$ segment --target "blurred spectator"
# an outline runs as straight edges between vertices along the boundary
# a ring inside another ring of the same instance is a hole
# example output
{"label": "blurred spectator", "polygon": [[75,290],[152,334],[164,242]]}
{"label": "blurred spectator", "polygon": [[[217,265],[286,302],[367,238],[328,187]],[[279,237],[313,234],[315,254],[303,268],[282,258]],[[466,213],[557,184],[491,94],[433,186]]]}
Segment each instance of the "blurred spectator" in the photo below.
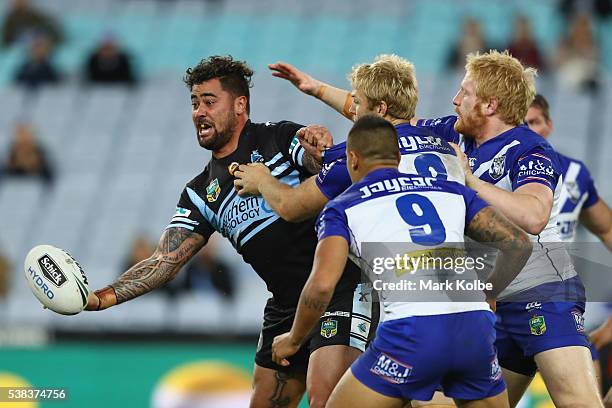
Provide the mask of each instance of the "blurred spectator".
{"label": "blurred spectator", "polygon": [[129,55],[120,46],[112,36],[107,36],[100,42],[96,48],[88,58],[85,68],[85,76],[88,82],[95,83],[115,83],[134,84],[136,80],[131,63]]}
{"label": "blurred spectator", "polygon": [[462,36],[458,43],[452,46],[447,59],[447,67],[451,70],[463,70],[466,60],[466,56],[471,53],[478,52],[484,52],[488,50],[488,46],[482,34],[480,23],[476,20],[472,18],[469,18],[464,21]]}
{"label": "blurred spectator", "polygon": [[46,153],[36,140],[31,126],[26,123],[18,123],[15,127],[15,131],[13,141],[8,153],[8,157],[5,162],[2,169],[2,173],[7,176],[20,177],[40,177],[46,184],[50,186],[54,180],[54,173],[47,158]]}
{"label": "blurred spectator", "polygon": [[59,73],[52,63],[51,56],[51,46],[49,40],[43,36],[37,36],[32,43],[28,55],[17,71],[15,77],[16,82],[29,87],[34,88],[47,83],[56,83],[60,81],[61,77]]}
{"label": "blurred spectator", "polygon": [[586,89],[595,89],[598,81],[599,68],[598,63],[598,49],[593,37],[591,21],[590,17],[584,13],[575,18],[569,30],[569,34],[560,41],[556,57],[556,64],[560,81],[565,85]]}
{"label": "blurred spectator", "polygon": [[148,237],[143,234],[139,234],[134,240],[131,247],[129,252],[125,260],[124,260],[122,273],[138,263],[150,257],[153,253],[155,249],[154,244],[150,241]]}
{"label": "blurred spectator", "polygon": [[213,242],[209,241],[205,247],[196,255],[191,263],[187,266],[185,271],[188,281],[188,285],[192,290],[204,292],[212,290],[227,299],[232,300],[235,294],[235,284],[232,272],[228,266],[216,256],[216,254]]}
{"label": "blurred spectator", "polygon": [[7,299],[9,290],[10,278],[9,273],[10,275],[10,266],[8,261],[1,252],[0,254],[0,304]]}
{"label": "blurred spectator", "polygon": [[49,38],[52,45],[58,44],[62,41],[63,37],[62,29],[56,21],[42,11],[29,4],[28,0],[13,0],[11,7],[9,7],[2,23],[2,42],[3,46],[8,46],[25,38],[41,34]]}
{"label": "blurred spectator", "polygon": [[544,69],[544,61],[542,55],[536,42],[532,35],[530,23],[528,18],[524,16],[519,16],[515,22],[515,27],[514,36],[510,44],[506,47],[514,57],[518,58],[524,65],[542,70]]}
{"label": "blurred spectator", "polygon": [[[233,299],[235,291],[235,286],[232,274],[227,266],[215,256],[214,243],[214,239],[211,239],[203,249],[176,275],[174,279],[162,287],[157,290],[161,293],[165,293],[168,297],[173,298],[185,292],[194,291],[206,293],[215,292],[227,299]],[[151,241],[145,235],[138,235],[134,241],[127,258],[124,263],[122,273],[130,268],[134,265],[148,258],[153,254],[155,247]]]}
{"label": "blurred spectator", "polygon": [[569,22],[575,15],[585,13],[591,13],[600,18],[604,19],[610,17],[612,14],[612,0],[561,0],[559,3],[559,9],[563,17]]}

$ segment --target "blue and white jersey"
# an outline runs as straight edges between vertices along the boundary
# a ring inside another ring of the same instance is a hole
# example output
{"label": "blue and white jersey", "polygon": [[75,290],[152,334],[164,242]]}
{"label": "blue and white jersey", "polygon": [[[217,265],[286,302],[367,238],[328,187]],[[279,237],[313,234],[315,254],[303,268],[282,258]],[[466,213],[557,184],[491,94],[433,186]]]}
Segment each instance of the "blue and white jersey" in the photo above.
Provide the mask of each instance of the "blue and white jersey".
{"label": "blue and white jersey", "polygon": [[[458,183],[445,180],[402,173],[395,169],[384,168],[373,171],[326,205],[317,222],[317,231],[319,240],[332,236],[342,236],[349,244],[351,256],[358,258],[366,264],[370,265],[372,260],[364,259],[362,252],[362,244],[367,242],[384,243],[411,242],[424,249],[444,248],[445,243],[464,243],[464,232],[474,216],[488,204],[476,196],[475,192]],[[454,302],[442,291],[439,298],[431,299],[430,303],[420,302],[389,302],[382,300],[386,321],[406,317],[455,313],[474,310],[490,310],[483,294],[479,302]],[[438,271],[426,270],[434,276]]]}
{"label": "blue and white jersey", "polygon": [[563,189],[563,171],[556,152],[546,140],[525,126],[517,126],[485,142],[478,146],[473,139],[467,138],[455,131],[456,115],[442,118],[427,120],[419,120],[418,125],[432,130],[439,136],[448,141],[458,144],[467,156],[473,173],[477,177],[507,191],[513,191],[522,186],[531,183],[537,183],[547,186],[553,193],[553,205],[549,221],[541,234],[529,236],[536,243],[533,253],[523,270],[498,298],[502,300],[509,295],[527,290],[544,283],[564,281],[576,275],[575,271],[566,250],[562,247],[557,221],[561,208],[561,197]]}
{"label": "blue and white jersey", "polygon": [[561,197],[560,212],[557,222],[559,226],[562,241],[570,242],[574,241],[576,233],[576,226],[578,222],[581,211],[594,205],[599,199],[595,185],[589,171],[583,162],[558,154],[563,174],[563,189]]}
{"label": "blue and white jersey", "polygon": [[[465,179],[463,171],[454,151],[450,145],[427,128],[412,126],[406,123],[395,126],[398,136],[401,158],[399,170],[404,173],[435,177],[465,184]],[[327,150],[324,155],[323,166],[316,179],[316,183],[322,193],[330,200],[336,197],[351,185],[350,177],[346,165],[346,143],[343,142]]]}

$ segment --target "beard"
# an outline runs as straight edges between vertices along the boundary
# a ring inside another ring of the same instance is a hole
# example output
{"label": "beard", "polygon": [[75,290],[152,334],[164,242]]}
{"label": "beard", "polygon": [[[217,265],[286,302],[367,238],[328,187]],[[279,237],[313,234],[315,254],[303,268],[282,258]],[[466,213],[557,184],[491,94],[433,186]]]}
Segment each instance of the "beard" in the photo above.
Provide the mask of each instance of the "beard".
{"label": "beard", "polygon": [[456,108],[455,110],[458,116],[458,118],[454,125],[454,130],[459,133],[465,136],[470,138],[474,138],[485,123],[486,121],[486,117],[482,111],[482,110],[476,107],[466,115],[462,115]]}
{"label": "beard", "polygon": [[223,119],[213,122],[204,122],[211,126],[211,130],[212,134],[209,136],[200,136],[199,131],[200,125],[199,127],[200,121],[196,126],[196,133],[199,145],[208,150],[214,151],[219,149],[229,142],[237,126],[237,121],[235,113],[232,108]]}

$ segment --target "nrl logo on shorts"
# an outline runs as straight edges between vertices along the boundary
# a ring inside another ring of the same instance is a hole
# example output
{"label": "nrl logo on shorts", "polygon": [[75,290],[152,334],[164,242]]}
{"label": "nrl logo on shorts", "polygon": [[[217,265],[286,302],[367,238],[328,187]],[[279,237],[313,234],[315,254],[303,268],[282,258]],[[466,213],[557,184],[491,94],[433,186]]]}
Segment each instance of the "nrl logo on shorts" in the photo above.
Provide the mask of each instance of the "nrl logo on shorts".
{"label": "nrl logo on shorts", "polygon": [[490,177],[494,179],[498,179],[504,174],[505,166],[505,156],[499,156],[501,157],[497,157],[493,158],[489,172],[488,172]]}
{"label": "nrl logo on shorts", "polygon": [[544,316],[534,316],[529,320],[530,330],[532,335],[540,336],[546,332],[546,325],[545,321]]}
{"label": "nrl logo on shorts", "polygon": [[208,202],[213,202],[217,200],[221,191],[218,179],[216,178],[210,183],[206,189],[206,197]]}
{"label": "nrl logo on shorts", "polygon": [[337,320],[331,319],[329,318],[322,322],[321,327],[321,332],[320,330],[321,336],[322,336],[326,338],[330,338],[336,335],[337,333]]}

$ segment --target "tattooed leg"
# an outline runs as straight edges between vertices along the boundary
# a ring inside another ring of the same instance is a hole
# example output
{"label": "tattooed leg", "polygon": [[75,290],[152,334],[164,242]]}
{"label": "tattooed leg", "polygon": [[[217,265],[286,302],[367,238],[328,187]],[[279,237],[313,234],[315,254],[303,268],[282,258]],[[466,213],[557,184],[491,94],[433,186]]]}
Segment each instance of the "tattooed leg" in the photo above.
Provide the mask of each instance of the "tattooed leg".
{"label": "tattooed leg", "polygon": [[293,374],[281,372],[256,365],[254,372],[254,390],[249,408],[296,408],[305,390],[305,376],[302,374]]}

